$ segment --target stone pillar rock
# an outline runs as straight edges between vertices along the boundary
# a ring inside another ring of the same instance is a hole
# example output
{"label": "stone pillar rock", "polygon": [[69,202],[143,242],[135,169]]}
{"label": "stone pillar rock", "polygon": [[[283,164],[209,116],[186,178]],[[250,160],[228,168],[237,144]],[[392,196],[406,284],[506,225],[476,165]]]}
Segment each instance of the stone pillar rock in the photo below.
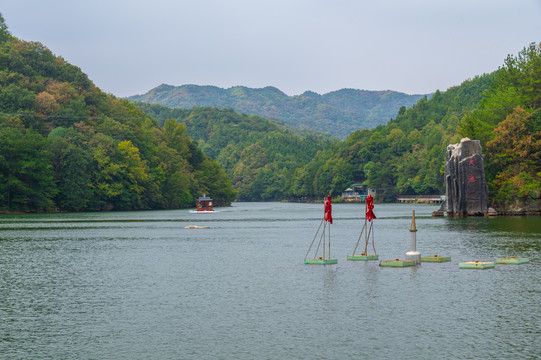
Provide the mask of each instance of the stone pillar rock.
{"label": "stone pillar rock", "polygon": [[488,189],[484,174],[484,158],[481,152],[480,140],[471,140],[468,138],[464,138],[457,144],[452,144],[447,147],[445,169],[446,197],[446,213],[451,216],[485,215],[488,211]]}

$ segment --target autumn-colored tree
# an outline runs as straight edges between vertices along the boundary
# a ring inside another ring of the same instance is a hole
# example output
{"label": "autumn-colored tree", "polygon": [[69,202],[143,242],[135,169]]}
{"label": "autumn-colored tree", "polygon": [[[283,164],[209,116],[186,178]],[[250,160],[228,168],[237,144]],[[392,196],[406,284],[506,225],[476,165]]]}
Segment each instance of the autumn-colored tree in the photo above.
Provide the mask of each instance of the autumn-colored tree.
{"label": "autumn-colored tree", "polygon": [[38,94],[35,99],[36,107],[36,113],[43,115],[50,115],[54,113],[59,110],[60,106],[56,101],[53,95],[45,91]]}
{"label": "autumn-colored tree", "polygon": [[498,204],[505,205],[517,198],[521,199],[529,197],[539,198],[541,190],[541,133],[538,122],[539,111],[535,112],[535,116],[517,106],[511,114],[494,129],[493,133],[494,139],[488,142],[486,146],[488,153],[488,179],[493,178],[491,190]]}

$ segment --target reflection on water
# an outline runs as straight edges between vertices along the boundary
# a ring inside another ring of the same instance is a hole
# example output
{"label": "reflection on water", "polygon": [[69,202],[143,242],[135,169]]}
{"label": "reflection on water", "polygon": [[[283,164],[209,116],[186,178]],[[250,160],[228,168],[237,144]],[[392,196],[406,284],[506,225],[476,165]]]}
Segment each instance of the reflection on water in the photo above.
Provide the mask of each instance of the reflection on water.
{"label": "reflection on water", "polygon": [[[166,359],[381,358],[411,356],[417,359],[452,358],[538,358],[541,350],[540,282],[541,224],[538,217],[459,218],[431,218],[436,206],[385,204],[375,206],[375,244],[381,260],[400,258],[408,251],[412,209],[416,210],[417,249],[424,255],[452,256],[452,262],[439,264],[425,263],[415,268],[380,268],[377,262],[354,262],[344,260],[353,250],[361,228],[364,207],[357,204],[337,204],[333,206],[332,253],[339,263],[332,266],[304,266],[304,256],[323,215],[323,205],[271,203],[238,203],[210,214],[191,213],[187,210],[109,213],[2,215],[0,221],[0,357],[4,359],[36,358],[95,359],[127,358],[132,359]],[[531,264],[478,271],[458,270],[458,261],[485,260],[510,256],[529,257]],[[210,229],[185,230],[186,225],[210,226]]]}

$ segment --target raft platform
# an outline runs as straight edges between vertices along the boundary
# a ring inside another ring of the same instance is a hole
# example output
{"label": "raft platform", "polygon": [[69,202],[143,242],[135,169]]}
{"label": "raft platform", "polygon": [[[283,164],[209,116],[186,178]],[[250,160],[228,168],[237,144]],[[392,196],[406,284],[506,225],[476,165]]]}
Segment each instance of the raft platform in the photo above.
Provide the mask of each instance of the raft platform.
{"label": "raft platform", "polygon": [[451,261],[451,257],[447,256],[443,256],[433,255],[435,256],[421,257],[421,262],[436,262],[438,263],[443,262],[447,262]]}
{"label": "raft platform", "polygon": [[512,264],[516,265],[521,264],[525,264],[530,262],[528,258],[519,258],[512,257],[508,258],[504,258],[498,259],[496,261],[497,264]]}
{"label": "raft platform", "polygon": [[324,265],[337,264],[337,259],[308,259],[304,260],[305,265],[306,264],[313,265]]}
{"label": "raft platform", "polygon": [[347,260],[358,261],[362,261],[377,260],[379,259],[379,255],[375,254],[373,255],[349,255],[347,256]]}
{"label": "raft platform", "polygon": [[396,260],[392,260],[382,261],[380,262],[379,266],[384,267],[400,267],[400,268],[404,267],[415,266],[416,262],[415,261],[411,261],[395,259]]}
{"label": "raft platform", "polygon": [[496,263],[492,262],[484,262],[474,261],[472,262],[465,262],[459,263],[459,269],[481,269],[479,270],[494,268]]}

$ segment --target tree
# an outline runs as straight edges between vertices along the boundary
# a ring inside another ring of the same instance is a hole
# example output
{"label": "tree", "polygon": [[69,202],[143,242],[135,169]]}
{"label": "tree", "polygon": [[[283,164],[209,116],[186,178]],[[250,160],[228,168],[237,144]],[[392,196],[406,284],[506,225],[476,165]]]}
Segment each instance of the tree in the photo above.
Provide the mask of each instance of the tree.
{"label": "tree", "polygon": [[60,107],[53,96],[47,92],[41,92],[36,96],[35,100],[36,110],[38,114],[45,115],[50,115],[58,111]]}
{"label": "tree", "polygon": [[113,203],[114,199],[122,194],[123,188],[122,182],[120,181],[121,165],[115,162],[116,153],[113,139],[100,133],[92,137],[90,143],[95,170],[92,174],[92,186],[97,197],[97,206],[98,210],[106,209],[110,209],[114,207]]}
{"label": "tree", "polygon": [[91,210],[92,203],[94,199],[94,194],[91,187],[91,175],[94,170],[92,167],[92,157],[88,149],[84,148],[67,138],[69,134],[75,137],[74,130],[68,131],[59,127],[52,131],[48,137],[48,147],[50,151],[54,174],[54,179],[58,192],[55,201],[58,207],[63,210],[74,211]]}
{"label": "tree", "polygon": [[0,87],[0,110],[5,113],[14,113],[31,110],[33,108],[34,104],[35,95],[30,91],[26,89],[20,87],[14,84],[9,84],[9,85]]}
{"label": "tree", "polygon": [[208,158],[206,158],[201,165],[201,169],[196,172],[196,180],[199,184],[199,193],[204,193],[209,194],[214,198],[217,205],[223,205],[228,204],[236,198],[237,193],[233,188],[227,175],[223,169],[214,161]]}
{"label": "tree", "polygon": [[5,22],[5,20],[1,13],[0,14],[0,44],[6,41],[11,38],[7,25]]}
{"label": "tree", "polygon": [[52,200],[57,190],[54,185],[51,167],[48,153],[46,149],[46,140],[39,134],[34,131],[22,128],[2,125],[0,129],[0,175],[2,197],[3,201],[1,207],[8,211],[43,211],[52,210],[54,205]]}
{"label": "tree", "polygon": [[120,205],[125,208],[133,208],[137,209],[143,207],[141,203],[142,195],[149,179],[148,168],[145,161],[141,161],[139,149],[133,145],[131,141],[127,140],[128,141],[123,141],[118,144],[119,162],[121,170],[119,175],[122,179],[124,184],[122,193],[120,197],[126,204]]}
{"label": "tree", "polygon": [[529,196],[540,197],[541,187],[541,131],[538,124],[532,123],[532,119],[538,122],[540,111],[535,112],[535,117],[518,106],[510,115],[493,130],[494,139],[487,143],[487,149],[489,153],[488,166],[489,171],[487,175],[492,182],[490,189],[495,196],[496,201],[501,205],[507,204],[516,198],[523,199]]}
{"label": "tree", "polygon": [[176,150],[183,158],[187,158],[190,151],[189,143],[191,142],[186,129],[186,125],[182,123],[179,124],[175,119],[169,119],[165,121],[163,128],[163,134],[166,142],[168,146]]}

